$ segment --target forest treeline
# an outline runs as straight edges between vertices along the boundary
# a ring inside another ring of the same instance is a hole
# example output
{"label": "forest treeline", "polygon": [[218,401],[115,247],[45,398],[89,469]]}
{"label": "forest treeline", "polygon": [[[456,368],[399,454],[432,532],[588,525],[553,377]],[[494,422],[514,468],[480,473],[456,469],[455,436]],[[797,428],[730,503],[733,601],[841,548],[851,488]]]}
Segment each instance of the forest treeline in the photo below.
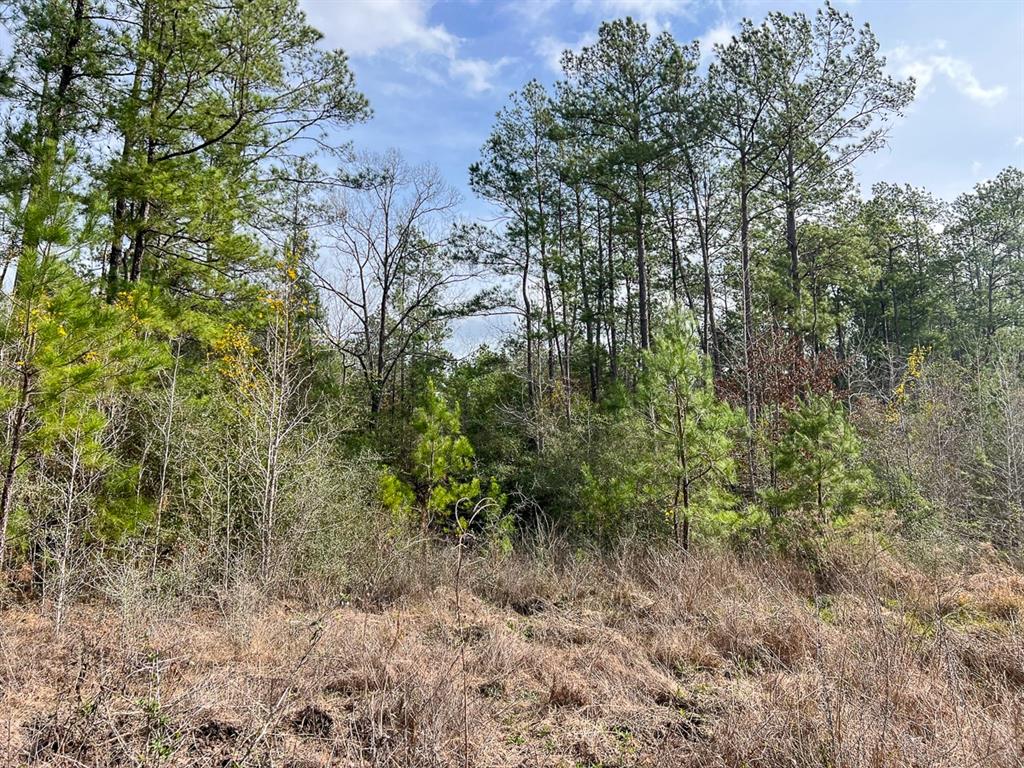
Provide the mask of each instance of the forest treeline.
{"label": "forest treeline", "polygon": [[[344,129],[372,115],[341,51],[328,51],[293,0],[22,0],[4,11],[11,48],[2,68],[2,268],[0,565],[63,612],[71,597],[129,567],[164,584],[195,591],[245,575],[285,589],[306,579],[343,585],[418,541],[469,535],[503,549],[533,533],[555,531],[582,546],[609,547],[627,538],[694,548],[716,541],[813,557],[815,542],[839,529],[910,538],[939,535],[1019,551],[1024,539],[1024,173],[1011,167],[950,202],[907,184],[877,184],[863,200],[854,172],[859,159],[884,147],[888,129],[913,99],[915,83],[890,77],[873,31],[833,8],[744,22],[732,41],[708,53],[629,19],[602,23],[595,43],[562,56],[563,75],[551,88],[533,80],[508,99],[469,173],[471,189],[494,206],[498,223],[460,220],[458,195],[435,169],[338,143]],[[465,317],[508,315],[506,336],[461,359],[451,353],[452,332]]]}

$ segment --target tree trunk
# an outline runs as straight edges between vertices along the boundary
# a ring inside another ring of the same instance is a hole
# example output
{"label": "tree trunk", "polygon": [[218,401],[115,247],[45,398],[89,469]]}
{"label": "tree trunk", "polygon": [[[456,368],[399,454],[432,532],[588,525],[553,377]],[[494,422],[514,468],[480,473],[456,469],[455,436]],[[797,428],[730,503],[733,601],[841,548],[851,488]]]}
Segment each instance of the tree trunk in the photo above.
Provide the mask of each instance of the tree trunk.
{"label": "tree trunk", "polygon": [[752,362],[753,328],[752,301],[752,288],[750,260],[749,227],[750,223],[748,195],[749,191],[747,176],[747,160],[745,152],[740,152],[740,215],[741,267],[743,310],[744,374],[744,393],[745,409],[748,423],[751,428],[748,440],[748,470],[749,476],[748,489],[752,497],[755,490],[756,463],[754,446],[753,429],[756,419],[756,413],[751,366]]}
{"label": "tree trunk", "polygon": [[697,171],[688,152],[685,158],[695,222],[701,254],[703,287],[703,321],[701,331],[702,352],[711,356],[714,370],[717,374],[720,367],[712,289],[710,255],[710,242],[706,218],[708,214],[708,207],[705,203],[702,213],[701,197],[697,184]]}
{"label": "tree trunk", "polygon": [[799,265],[799,258],[796,219],[795,179],[794,162],[791,143],[787,151],[787,172],[786,213],[786,239],[790,262],[789,267],[791,286],[794,298],[794,326],[799,320],[799,312],[801,301],[801,279]]}
{"label": "tree trunk", "polygon": [[11,440],[7,464],[5,469],[2,488],[0,492],[0,573],[3,568],[6,548],[7,532],[13,501],[14,488],[25,424],[29,410],[32,375],[26,362],[22,367],[19,391],[19,401],[12,427]]}
{"label": "tree trunk", "polygon": [[594,321],[589,297],[583,232],[582,203],[579,187],[574,187],[575,198],[578,259],[580,275],[580,286],[586,335],[587,353],[586,351],[589,383],[589,391],[591,402],[597,402],[597,366],[594,347]]}
{"label": "tree trunk", "polygon": [[529,224],[524,222],[524,249],[525,253],[521,276],[521,293],[524,309],[526,344],[526,359],[528,394],[531,411],[537,407],[537,396],[535,384],[533,349],[532,307],[529,295],[529,273],[531,250]]}
{"label": "tree trunk", "polygon": [[[24,206],[25,211],[32,210],[38,196],[48,194],[46,189],[51,183],[51,178],[41,178],[35,174],[49,166],[45,159],[56,159],[60,141],[66,129],[64,122],[69,90],[76,77],[74,65],[76,50],[82,42],[85,19],[85,0],[74,0],[72,31],[66,39],[50,114],[44,116],[45,108],[40,109],[36,134],[38,148],[33,149],[34,160],[31,181],[28,188],[28,198]],[[16,264],[13,282],[15,295],[22,295],[23,259],[34,265],[40,243],[39,234],[36,227],[28,226],[23,229],[21,253]]]}
{"label": "tree trunk", "polygon": [[616,320],[615,287],[614,240],[614,214],[611,202],[609,202],[608,270],[609,312],[608,322],[610,341],[610,375],[612,382],[616,382],[618,378],[618,360]]}
{"label": "tree trunk", "polygon": [[637,309],[639,329],[639,345],[642,350],[648,350],[650,346],[649,311],[649,303],[647,279],[647,269],[642,210],[638,207],[636,214],[636,221],[638,288],[638,305]]}
{"label": "tree trunk", "polygon": [[[146,167],[152,166],[156,155],[156,139],[153,133],[159,113],[165,86],[166,64],[154,65],[149,91],[149,131],[146,137]],[[151,200],[144,196],[139,202],[135,217],[135,233],[133,238],[131,264],[129,272],[129,282],[136,283],[140,280],[146,243],[147,226]],[[166,22],[161,22],[155,45],[159,55],[166,55],[164,36],[166,29]],[[155,61],[161,61],[158,57]]]}
{"label": "tree trunk", "polygon": [[141,276],[142,263],[145,247],[146,225],[148,217],[149,205],[149,201],[145,199],[140,203],[137,225],[137,230],[133,238],[131,264],[129,277],[129,281],[133,283],[137,283]]}
{"label": "tree trunk", "polygon": [[[107,285],[107,299],[111,303],[115,300],[121,271],[124,267],[123,239],[125,235],[127,200],[124,191],[118,189],[112,212],[112,233],[110,253],[108,258]],[[139,99],[145,65],[143,46],[148,43],[149,33],[149,5],[147,1],[142,8],[142,24],[139,41],[139,48],[136,52],[137,59],[131,87],[129,103],[134,111]],[[122,166],[127,166],[135,146],[134,121],[138,117],[132,113],[123,129],[121,159]]]}

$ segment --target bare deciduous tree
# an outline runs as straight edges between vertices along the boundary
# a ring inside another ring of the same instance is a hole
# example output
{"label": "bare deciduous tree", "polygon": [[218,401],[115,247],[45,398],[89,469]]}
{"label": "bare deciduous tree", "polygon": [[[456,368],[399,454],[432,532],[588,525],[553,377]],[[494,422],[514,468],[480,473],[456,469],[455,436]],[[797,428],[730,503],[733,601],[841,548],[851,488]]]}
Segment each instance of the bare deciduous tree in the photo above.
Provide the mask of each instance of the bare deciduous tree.
{"label": "bare deciduous tree", "polygon": [[355,361],[364,383],[372,416],[381,411],[386,393],[400,367],[412,354],[428,354],[437,332],[449,320],[467,314],[474,304],[467,296],[477,274],[458,259],[452,215],[459,197],[431,165],[411,166],[393,151],[380,155],[363,156],[365,183],[360,189],[348,191],[335,200],[336,219],[328,229],[329,248],[334,257],[316,273],[319,285],[334,302],[336,312],[329,337],[340,351]]}

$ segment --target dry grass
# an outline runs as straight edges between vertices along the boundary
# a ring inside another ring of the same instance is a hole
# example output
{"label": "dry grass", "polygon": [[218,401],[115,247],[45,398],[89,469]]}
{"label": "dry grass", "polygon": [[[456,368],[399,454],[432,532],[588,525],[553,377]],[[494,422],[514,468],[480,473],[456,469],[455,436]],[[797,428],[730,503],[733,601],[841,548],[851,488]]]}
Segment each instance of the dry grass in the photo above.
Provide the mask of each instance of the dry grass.
{"label": "dry grass", "polygon": [[451,553],[439,554],[419,580],[406,580],[406,595],[376,610],[348,606],[321,611],[279,601],[256,609],[125,611],[100,603],[78,606],[60,635],[35,605],[8,607],[0,616],[0,753],[3,765],[104,766],[628,766],[928,766],[1024,766],[1024,576],[1006,567],[982,563],[966,572],[927,573],[876,553],[849,553],[824,582],[786,563],[743,560],[728,554],[629,556],[609,562],[568,557],[481,559],[467,564],[460,610],[456,610]]}

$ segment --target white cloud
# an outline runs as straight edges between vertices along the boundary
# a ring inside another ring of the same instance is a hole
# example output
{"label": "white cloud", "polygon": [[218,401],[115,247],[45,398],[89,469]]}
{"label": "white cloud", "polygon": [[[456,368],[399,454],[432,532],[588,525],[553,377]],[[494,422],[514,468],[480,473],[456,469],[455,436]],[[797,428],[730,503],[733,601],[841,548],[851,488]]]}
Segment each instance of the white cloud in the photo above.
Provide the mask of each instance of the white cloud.
{"label": "white cloud", "polygon": [[983,164],[979,161],[973,161],[971,165],[971,171],[972,175],[976,177],[980,175],[983,168]]}
{"label": "white cloud", "polygon": [[341,48],[354,57],[373,55],[385,50],[401,47],[413,51],[455,55],[459,40],[442,25],[429,25],[428,16],[432,3],[425,0],[348,0],[342,4],[324,0],[305,0],[302,4],[312,23],[323,32],[329,45]]}
{"label": "white cloud", "polygon": [[535,51],[553,72],[561,72],[561,57],[563,52],[568,49],[577,52],[585,46],[593,44],[596,40],[596,35],[592,33],[586,33],[574,43],[566,41],[550,36],[541,37],[535,46]]}
{"label": "white cloud", "polygon": [[629,16],[646,24],[653,29],[669,28],[669,17],[687,14],[691,5],[690,0],[575,0],[574,9],[579,13],[595,11],[605,19]]}
{"label": "white cloud", "polygon": [[600,11],[621,14],[629,14],[639,18],[644,18],[668,15],[674,15],[684,12],[690,5],[690,0],[576,0],[575,5],[578,11],[597,7]]}
{"label": "white cloud", "polygon": [[707,30],[704,34],[699,37],[700,51],[701,60],[704,61],[711,58],[714,54],[714,45],[727,45],[736,33],[735,27],[726,22],[722,22],[716,26]]}
{"label": "white cloud", "polygon": [[312,24],[323,32],[328,45],[342,49],[353,58],[370,57],[386,52],[401,55],[411,62],[409,68],[431,82],[439,83],[439,76],[433,67],[424,65],[416,60],[423,57],[440,57],[447,61],[447,71],[451,78],[464,81],[470,93],[480,93],[493,87],[493,79],[509,60],[504,58],[496,62],[460,56],[461,39],[447,30],[443,24],[432,24],[428,21],[433,0],[347,0],[341,3],[324,0],[302,0],[302,5]]}
{"label": "white cloud", "polygon": [[532,24],[536,24],[546,18],[550,11],[557,6],[559,0],[513,0],[503,7],[503,8],[514,13],[524,20]]}
{"label": "white cloud", "polygon": [[[577,14],[589,14],[603,20],[628,16],[646,23],[654,30],[667,29],[669,17],[689,14],[695,0],[573,0],[572,7]],[[567,0],[510,0],[504,7],[526,21],[534,25],[548,21],[552,11]]]}
{"label": "white cloud", "polygon": [[1024,146],[1024,135],[1019,135],[1015,137],[1014,143],[1014,147],[1019,147]]}
{"label": "white cloud", "polygon": [[[554,72],[561,72],[560,57],[565,50],[579,51],[583,47],[594,43],[597,39],[596,30],[587,32],[574,42],[546,32],[554,27],[554,21],[550,16],[563,0],[511,0],[504,8],[515,14],[524,22],[535,28],[533,51]],[[669,19],[674,16],[687,15],[695,0],[574,0],[571,7],[576,13],[589,15],[597,22],[629,16],[646,24],[653,34],[670,28]]]}
{"label": "white cloud", "polygon": [[1004,85],[983,86],[974,73],[971,64],[965,60],[950,55],[928,52],[936,50],[944,50],[946,44],[942,41],[938,41],[925,49],[902,46],[890,52],[888,56],[897,74],[902,77],[913,76],[916,82],[918,93],[924,92],[940,75],[946,78],[956,90],[970,99],[985,106],[993,106],[1005,98],[1007,91]]}
{"label": "white cloud", "polygon": [[493,62],[482,59],[469,59],[453,58],[449,64],[449,72],[453,77],[457,77],[465,80],[469,89],[473,93],[480,93],[490,90],[493,86],[493,80],[500,70],[513,60],[509,58],[505,57]]}

